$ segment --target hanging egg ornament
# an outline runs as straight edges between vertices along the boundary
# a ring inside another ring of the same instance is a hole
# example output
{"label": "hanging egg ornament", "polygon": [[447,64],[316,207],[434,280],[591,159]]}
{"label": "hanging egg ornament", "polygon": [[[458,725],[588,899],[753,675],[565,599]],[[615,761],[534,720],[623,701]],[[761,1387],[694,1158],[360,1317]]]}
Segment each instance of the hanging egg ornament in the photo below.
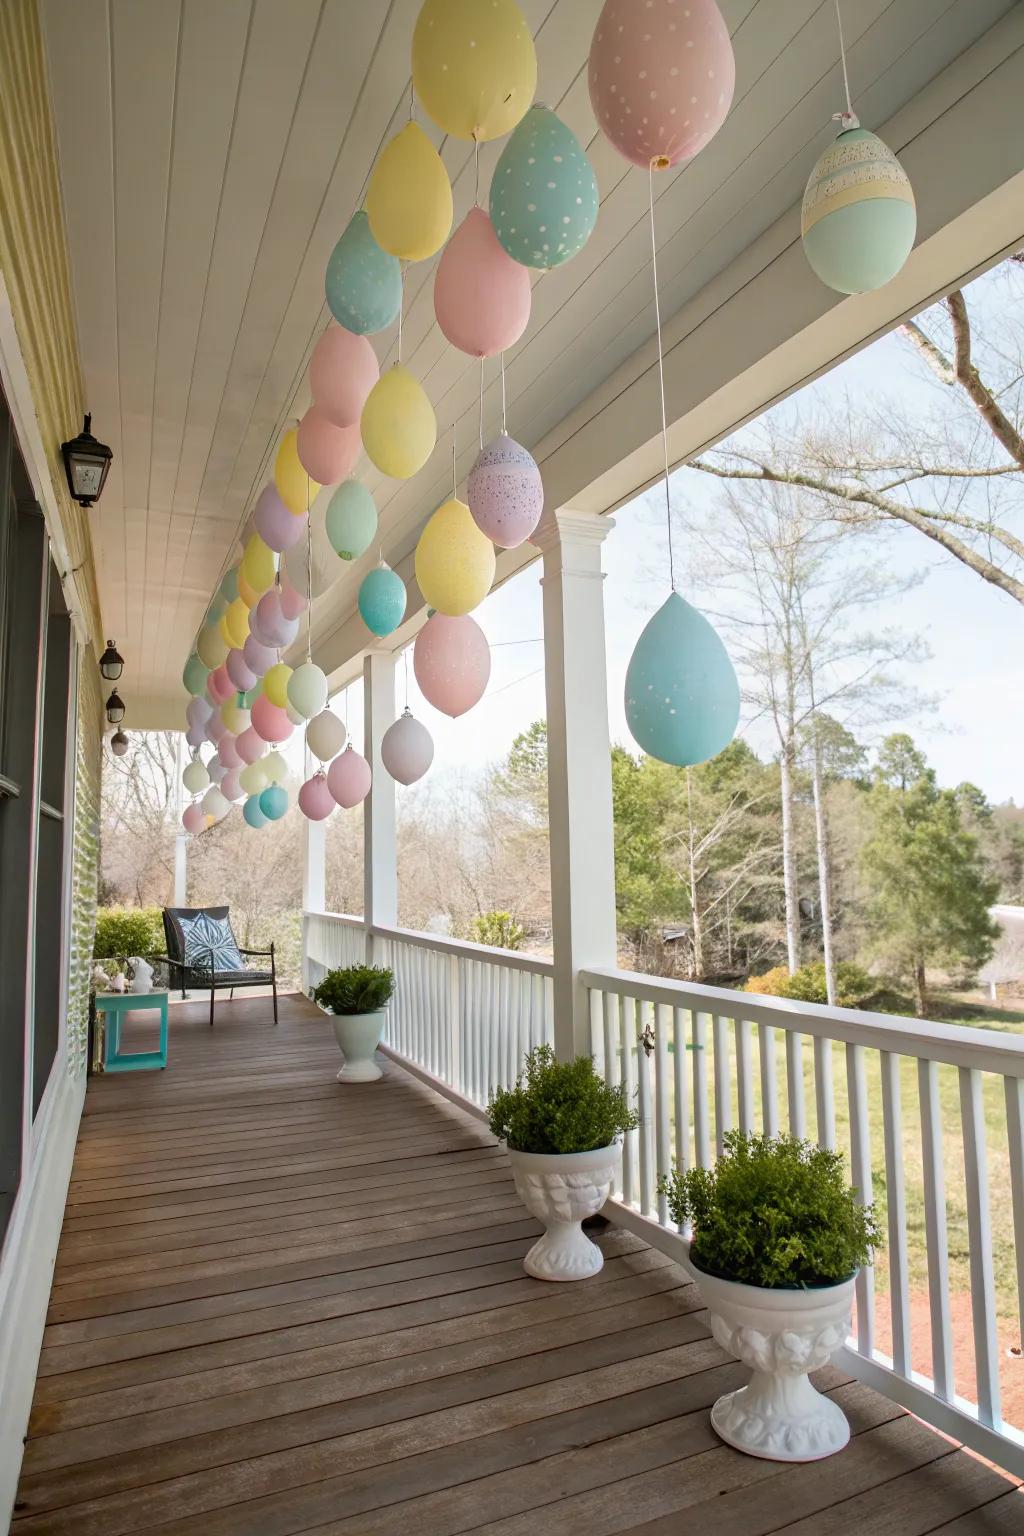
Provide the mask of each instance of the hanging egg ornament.
{"label": "hanging egg ornament", "polygon": [[222,618],[228,607],[228,600],[218,591],[211,600],[205,615],[205,622],[216,623]]}
{"label": "hanging egg ornament", "polygon": [[287,617],[283,611],[279,587],[273,586],[263,595],[252,614],[251,631],[259,643],[271,649],[283,649],[292,644],[298,634],[299,620]]}
{"label": "hanging egg ornament", "polygon": [[263,757],[262,762],[268,783],[283,783],[288,775],[287,763],[280,751],[273,749]]}
{"label": "hanging egg ornament", "polygon": [[327,775],[328,785],[334,801],[344,809],[349,809],[362,802],[370,789],[372,776],[370,766],[366,759],[349,745],[330,765]]}
{"label": "hanging egg ornament", "polygon": [[207,693],[215,705],[219,706],[232,696],[234,689],[226,668],[226,663],[222,663],[210,673],[207,683]]}
{"label": "hanging egg ornament", "polygon": [[431,765],[434,754],[434,745],[430,733],[422,723],[415,719],[407,705],[400,717],[387,729],[382,738],[380,749],[382,763],[393,779],[405,785],[410,785],[423,777]]}
{"label": "hanging egg ornament", "polygon": [[315,346],[310,361],[310,387],[318,412],[339,427],[357,425],[367,396],[379,377],[379,366],[373,347],[365,336],[357,335],[336,324],[330,324]]}
{"label": "hanging egg ornament", "polygon": [[860,127],[855,118],[844,118],[845,127],[816,163],[807,182],[802,205],[802,235],[805,254],[815,274],[832,290],[846,294],[873,291],[888,282],[900,271],[911,251],[916,233],[916,205],[910,181],[896,156],[878,136]]}
{"label": "hanging egg ornament", "polygon": [[280,554],[300,540],[305,534],[307,518],[305,511],[295,515],[281,498],[275,486],[269,485],[262,490],[253,512],[254,530],[272,551]]}
{"label": "hanging egg ornament", "polygon": [[327,679],[321,668],[309,659],[293,671],[287,685],[287,701],[295,712],[304,720],[310,720],[321,713],[326,706],[328,691]]}
{"label": "hanging egg ornament", "polygon": [[186,709],[186,719],[189,725],[204,725],[213,712],[213,707],[205,694],[191,698]]}
{"label": "hanging egg ornament", "polygon": [[226,605],[239,596],[239,570],[238,566],[233,566],[225,573],[219,585],[218,593]]}
{"label": "hanging egg ornament", "polygon": [[415,94],[433,121],[446,133],[463,140],[487,141],[508,134],[528,109],[536,90],[537,58],[528,23],[513,0],[425,0],[417,19],[412,42],[412,71]]}
{"label": "hanging egg ornament", "polygon": [[287,791],[279,784],[274,783],[262,791],[259,798],[260,809],[268,821],[275,821],[281,819],[286,813],[288,809],[289,799]]}
{"label": "hanging egg ornament", "polygon": [[724,644],[708,620],[674,591],[646,625],[630,658],[625,681],[625,710],[628,727],[637,744],[652,757],[675,766],[693,766],[716,756],[730,743],[737,727],[740,705],[739,683]]}
{"label": "hanging egg ornament", "polygon": [[326,707],[309,721],[306,733],[306,743],[311,753],[324,763],[331,761],[343,748],[346,740],[346,728],[341,718]]}
{"label": "hanging egg ornament", "polygon": [[304,782],[298,793],[298,806],[303,815],[311,821],[322,821],[330,815],[337,803],[331,793],[325,772],[321,769]]}
{"label": "hanging egg ornament", "polygon": [[256,699],[251,710],[252,728],[265,743],[278,743],[286,741],[291,735],[294,728],[284,709],[276,705],[265,694]]}
{"label": "hanging egg ornament", "polygon": [[[263,593],[273,585],[276,569],[276,563],[274,554],[258,534],[253,533],[247,541],[240,568],[240,574],[255,592]],[[244,601],[239,600],[245,608]]]}
{"label": "hanging egg ornament", "polygon": [[186,691],[193,696],[201,695],[206,685],[206,681],[210,670],[194,650],[188,657],[183,670],[182,679]]}
{"label": "hanging egg ornament", "polygon": [[454,617],[434,612],[419,632],[414,643],[413,656],[415,679],[422,695],[435,709],[456,719],[477,704],[487,688],[491,669],[491,656],[487,639],[479,625],[469,614]]}
{"label": "hanging egg ornament", "polygon": [[455,616],[465,614],[479,605],[490,589],[494,578],[496,562],[493,545],[477,526],[466,504],[452,497],[434,512],[421,533],[415,552],[415,569],[416,579],[425,602],[440,613]]}
{"label": "hanging egg ornament", "polygon": [[222,739],[218,747],[218,756],[226,770],[241,768],[243,761],[237,749],[237,736],[227,733]]}
{"label": "hanging egg ornament", "polygon": [[189,747],[195,750],[199,748],[207,738],[204,724],[196,724],[189,727],[185,734],[185,739]]}
{"label": "hanging egg ornament", "polygon": [[228,654],[225,665],[228,676],[236,690],[244,693],[256,685],[258,678],[248,665],[245,658],[244,649],[232,649]]}
{"label": "hanging egg ornament", "polygon": [[693,157],[713,138],[728,114],[735,86],[735,61],[728,29],[714,0],[646,0],[641,11],[635,0],[606,0],[597,22],[589,54],[589,92],[595,116],[604,135],[628,161],[645,169],[663,170]]}
{"label": "hanging egg ornament", "polygon": [[254,829],[259,829],[265,826],[267,820],[260,806],[260,797],[259,792],[252,792],[243,807],[243,817],[248,826]]}
{"label": "hanging egg ornament", "polygon": [[262,756],[266,748],[266,743],[251,725],[237,736],[235,740],[235,747],[238,755],[243,765],[251,764]]}
{"label": "hanging egg ornament", "polygon": [[206,739],[216,745],[221,741],[225,734],[228,734],[226,726],[220,717],[219,712],[215,712],[210,718],[206,725],[205,730]]}
{"label": "hanging egg ornament", "polygon": [[250,722],[250,712],[240,700],[244,700],[244,694],[233,693],[221,706],[221,717],[228,731],[233,737],[248,729]]}
{"label": "hanging egg ornament", "polygon": [[304,613],[308,605],[306,595],[295,586],[290,579],[286,560],[282,573],[279,591],[279,598],[282,612],[289,619],[298,618]]}
{"label": "hanging egg ornament", "polygon": [[451,184],[441,157],[419,124],[411,120],[387,145],[375,164],[366,193],[366,212],[374,239],[383,250],[402,260],[417,261],[429,258],[439,250],[449,235],[453,216],[453,201]]}
{"label": "hanging egg ornament", "polygon": [[517,547],[530,537],[540,520],[544,503],[544,490],[540,470],[531,454],[515,440],[503,433],[486,445],[480,453],[467,479],[467,501],[476,525],[489,540],[503,548]]}
{"label": "hanging egg ornament", "polygon": [[593,169],[576,136],[547,106],[534,104],[516,128],[500,156],[491,181],[489,204],[490,217],[497,239],[509,256],[526,267],[549,269],[568,261],[582,249],[595,227],[599,208],[599,192]]}
{"label": "hanging egg ornament", "polygon": [[436,443],[436,418],[427,394],[415,376],[401,363],[396,363],[380,379],[368,396],[362,412],[360,427],[363,445],[370,459],[381,472],[393,478],[408,479],[426,463]]}
{"label": "hanging egg ornament", "polygon": [[525,331],[531,310],[531,287],[528,269],[510,257],[498,240],[488,214],[480,207],[472,208],[444,250],[434,278],[434,310],[441,331],[454,346],[474,357],[488,357],[511,347]]}
{"label": "hanging egg ornament", "polygon": [[268,783],[266,772],[262,760],[257,759],[241,770],[239,774],[239,782],[247,795],[257,795]]}
{"label": "hanging egg ornament", "polygon": [[286,708],[288,685],[293,671],[286,663],[276,663],[268,671],[264,677],[262,691],[272,704],[281,709]]}
{"label": "hanging egg ornament", "polygon": [[257,679],[262,678],[277,659],[275,650],[259,642],[251,632],[243,648],[243,657],[246,665]]}
{"label": "hanging egg ornament", "polygon": [[[293,514],[299,515],[308,511],[320,488],[320,484],[312,479],[299,458],[297,429],[291,428],[284,433],[277,451],[274,469],[274,485],[283,502]],[[252,585],[256,585],[247,571],[244,556],[240,571]]]}
{"label": "hanging egg ornament", "polygon": [[186,831],[192,834],[197,834],[203,831],[205,827],[205,818],[201,805],[195,803],[189,805],[182,814],[182,824]]}
{"label": "hanging egg ornament", "polygon": [[204,791],[210,784],[210,776],[204,763],[197,757],[188,763],[182,773],[182,782],[186,790],[191,794],[198,794]]}
{"label": "hanging egg ornament", "polygon": [[383,561],[365,576],[358,591],[358,607],[365,624],[376,635],[383,637],[393,632],[403,620],[407,603],[407,593],[404,581]]}
{"label": "hanging egg ornament", "polygon": [[222,793],[229,802],[236,802],[244,796],[245,792],[240,783],[240,767],[229,768],[221,782],[220,787]]}
{"label": "hanging egg ornament", "polygon": [[325,288],[327,303],[336,321],[348,331],[360,335],[375,333],[389,327],[398,316],[402,300],[402,277],[398,259],[381,248],[374,239],[366,212],[360,209],[352,217],[345,231],[335,246],[326,269]]}
{"label": "hanging egg ornament", "polygon": [[222,621],[228,639],[233,649],[239,649],[244,646],[245,640],[249,632],[249,618],[250,610],[240,597],[235,599],[229,604]]}
{"label": "hanging egg ornament", "polygon": [[212,670],[224,662],[230,647],[219,631],[216,624],[204,624],[199,633],[196,644],[196,650],[203,665]]}
{"label": "hanging egg ornament", "polygon": [[208,790],[204,796],[202,803],[202,808],[205,815],[217,820],[221,819],[230,809],[230,803],[217,786],[213,785]]}
{"label": "hanging egg ornament", "polygon": [[358,457],[360,446],[359,430],[357,426],[339,427],[329,420],[314,404],[306,412],[298,425],[296,442],[297,452],[301,463],[315,481],[322,485],[337,484],[349,474]]}
{"label": "hanging egg ornament", "polygon": [[363,554],[370,546],[376,534],[378,523],[378,514],[372,494],[366,486],[355,480],[345,480],[335,491],[327,508],[325,523],[328,540],[339,557],[345,560],[353,560]]}
{"label": "hanging egg ornament", "polygon": [[[219,752],[214,753],[206,766],[212,783],[216,785],[220,784],[227,771],[227,766],[221,759]],[[224,736],[223,741],[231,741],[231,736]]]}

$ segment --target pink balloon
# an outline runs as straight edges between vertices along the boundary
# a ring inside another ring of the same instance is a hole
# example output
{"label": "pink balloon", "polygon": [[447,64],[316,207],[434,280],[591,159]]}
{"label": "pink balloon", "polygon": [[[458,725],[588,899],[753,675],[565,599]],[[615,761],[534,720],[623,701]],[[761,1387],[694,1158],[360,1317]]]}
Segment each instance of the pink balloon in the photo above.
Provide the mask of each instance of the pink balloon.
{"label": "pink balloon", "polygon": [[251,631],[259,642],[268,647],[279,649],[289,646],[297,635],[299,623],[297,618],[289,618],[284,614],[279,593],[276,587],[272,587],[261,598],[252,612],[250,620]]}
{"label": "pink balloon", "polygon": [[244,760],[239,753],[237,745],[237,738],[229,732],[222,737],[218,747],[218,754],[221,762],[227,770],[242,768]]}
{"label": "pink balloon", "polygon": [[327,778],[322,769],[301,785],[298,794],[298,805],[303,814],[312,821],[323,821],[335,808],[336,802],[329,787]]}
{"label": "pink balloon", "polygon": [[253,521],[255,530],[271,550],[281,553],[295,544],[304,536],[308,522],[307,513],[293,514],[281,498],[273,485],[267,485],[260,494],[253,513]]}
{"label": "pink balloon", "polygon": [[316,408],[327,420],[340,427],[351,426],[359,422],[365,400],[379,377],[379,364],[372,346],[366,336],[353,334],[336,324],[330,324],[315,346],[310,363],[310,384]]}
{"label": "pink balloon", "polygon": [[261,694],[254,702],[251,712],[251,727],[265,743],[279,743],[289,739],[294,727],[285,710],[273,704],[265,694]]}
{"label": "pink balloon", "polygon": [[226,664],[223,663],[210,673],[207,684],[208,689],[215,702],[219,704],[225,702],[237,690],[226,670]]}
{"label": "pink balloon", "polygon": [[359,425],[337,426],[314,406],[309,408],[299,423],[296,441],[296,448],[300,462],[312,479],[323,485],[333,485],[344,479],[354,466],[361,446]]}
{"label": "pink balloon", "polygon": [[185,738],[189,746],[196,750],[207,740],[205,725],[192,725],[187,732]]}
{"label": "pink balloon", "polygon": [[237,754],[243,764],[250,764],[263,755],[267,743],[257,732],[251,724],[235,738],[235,746]]}
{"label": "pink balloon", "polygon": [[280,587],[280,602],[282,611],[288,619],[298,619],[307,607],[307,598],[296,589],[288,577],[287,570],[282,567]]}
{"label": "pink balloon", "polygon": [[635,0],[606,0],[596,26],[589,57],[589,88],[594,114],[603,132],[626,159],[643,168],[664,169],[695,156],[720,128],[730,108],[735,84],[735,62],[728,29],[714,0],[689,0],[685,8],[668,0],[648,0],[640,20]]}
{"label": "pink balloon", "polygon": [[206,739],[218,745],[224,735],[228,734],[227,727],[218,712],[211,716],[206,726]]}
{"label": "pink balloon", "polygon": [[239,782],[240,768],[230,768],[225,774],[219,786],[222,794],[230,801],[236,801],[244,797],[246,792]]}
{"label": "pink balloon", "polygon": [[470,710],[484,694],[490,677],[491,657],[488,642],[478,623],[469,614],[455,617],[434,613],[420,631],[414,645],[414,672],[418,686],[424,698],[441,712],[455,718]]}
{"label": "pink balloon", "polygon": [[363,801],[369,791],[371,783],[370,765],[364,757],[349,746],[330,764],[327,775],[327,782],[332,796],[336,803],[346,809],[351,808]]}
{"label": "pink balloon", "polygon": [[236,690],[246,692],[255,686],[258,680],[257,676],[247,664],[243,650],[233,648],[229,651],[225,664],[227,674]]}
{"label": "pink balloon", "polygon": [[182,824],[187,832],[195,834],[202,832],[205,826],[205,817],[201,805],[197,803],[193,803],[186,808],[182,816]]}
{"label": "pink balloon", "polygon": [[531,292],[529,269],[512,259],[499,243],[487,212],[475,206],[448,242],[437,269],[434,288],[434,304],[437,321],[446,338],[459,349],[475,357],[491,356],[513,345],[524,332],[530,316]]}
{"label": "pink balloon", "polygon": [[274,650],[262,644],[250,633],[245,642],[243,653],[246,664],[258,680],[278,661]]}
{"label": "pink balloon", "polygon": [[474,522],[491,541],[503,548],[516,547],[530,537],[540,520],[544,503],[544,488],[539,469],[530,452],[503,432],[482,449],[468,477],[467,499]]}

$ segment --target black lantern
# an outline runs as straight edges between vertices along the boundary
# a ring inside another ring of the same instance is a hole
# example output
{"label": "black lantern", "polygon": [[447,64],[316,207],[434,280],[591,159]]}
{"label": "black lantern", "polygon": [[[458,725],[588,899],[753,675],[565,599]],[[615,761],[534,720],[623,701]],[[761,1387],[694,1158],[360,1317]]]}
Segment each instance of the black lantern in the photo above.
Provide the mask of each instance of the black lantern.
{"label": "black lantern", "polygon": [[115,688],[106,702],[105,710],[108,723],[118,726],[124,718],[126,712],[126,708]]}
{"label": "black lantern", "polygon": [[127,752],[129,744],[129,738],[120,728],[111,738],[110,744],[113,754],[119,757],[123,757]]}
{"label": "black lantern", "polygon": [[105,680],[115,681],[121,677],[125,661],[117,651],[112,640],[108,640],[99,664],[101,674]]}
{"label": "black lantern", "polygon": [[91,414],[85,414],[83,431],[75,438],[62,444],[61,449],[71,496],[84,507],[88,507],[98,500],[102,492],[113,456],[112,451],[108,446],[99,442],[90,432]]}

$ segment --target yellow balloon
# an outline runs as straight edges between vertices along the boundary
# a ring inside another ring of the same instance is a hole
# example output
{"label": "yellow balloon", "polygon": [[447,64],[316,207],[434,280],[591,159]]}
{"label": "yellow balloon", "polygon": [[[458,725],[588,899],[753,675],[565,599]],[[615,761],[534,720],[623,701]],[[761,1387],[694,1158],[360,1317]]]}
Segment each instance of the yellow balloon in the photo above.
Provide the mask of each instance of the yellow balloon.
{"label": "yellow balloon", "polygon": [[245,707],[239,704],[237,696],[231,695],[221,706],[220,713],[222,721],[229,731],[236,735],[247,728],[250,723],[250,713]]}
{"label": "yellow balloon", "polygon": [[495,573],[495,552],[492,543],[478,528],[467,505],[453,497],[436,510],[423,530],[415,551],[415,575],[426,604],[444,615],[460,616],[477,607],[490,589]]}
{"label": "yellow balloon", "polygon": [[228,607],[222,621],[226,629],[229,642],[234,648],[241,649],[249,633],[249,607],[240,596],[233,600]]}
{"label": "yellow balloon", "polygon": [[224,662],[230,647],[215,624],[205,624],[200,631],[197,641],[196,649],[204,665],[213,670]]}
{"label": "yellow balloon", "polygon": [[374,386],[364,404],[360,424],[363,446],[376,467],[393,478],[408,479],[427,462],[436,442],[436,418],[429,400],[421,384],[403,364],[397,362]]}
{"label": "yellow balloon", "polygon": [[267,785],[268,778],[262,759],[257,759],[256,761],[243,767],[239,773],[239,784],[249,795],[257,793]]}
{"label": "yellow balloon", "polygon": [[306,512],[312,504],[321,486],[311,479],[299,459],[297,449],[297,433],[295,429],[291,429],[284,434],[279,447],[274,468],[274,478],[277,491],[291,512],[297,515]]}
{"label": "yellow balloon", "polygon": [[218,633],[229,648],[233,647],[234,643],[229,629],[226,610],[217,621],[217,625]]}
{"label": "yellow balloon", "polygon": [[269,668],[263,679],[263,692],[274,705],[284,709],[287,704],[287,686],[293,670],[284,663],[280,662]]}
{"label": "yellow balloon", "polygon": [[261,594],[252,587],[239,571],[238,582],[238,588],[239,596],[249,610],[253,608],[259,600]]}
{"label": "yellow balloon", "polygon": [[383,250],[404,260],[423,260],[436,253],[448,238],[453,218],[453,202],[451,185],[443,161],[418,123],[410,122],[386,147],[377,161],[368,186],[365,205],[372,234]]}
{"label": "yellow balloon", "polygon": [[533,102],[537,80],[536,52],[528,24],[513,0],[424,0],[415,28],[412,45],[412,70],[415,93],[434,122],[446,132],[460,139],[485,141],[510,133]]}
{"label": "yellow balloon", "polygon": [[255,592],[262,593],[266,591],[273,585],[275,576],[275,558],[273,553],[258,534],[252,534],[246,544],[241,563],[240,575]]}

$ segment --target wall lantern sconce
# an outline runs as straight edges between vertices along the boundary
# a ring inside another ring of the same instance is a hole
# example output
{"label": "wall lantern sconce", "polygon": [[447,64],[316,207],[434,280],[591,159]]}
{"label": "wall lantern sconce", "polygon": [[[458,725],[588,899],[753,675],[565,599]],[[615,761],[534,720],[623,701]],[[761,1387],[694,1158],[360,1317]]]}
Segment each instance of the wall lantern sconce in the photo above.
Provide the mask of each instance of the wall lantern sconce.
{"label": "wall lantern sconce", "polygon": [[113,456],[112,450],[106,445],[99,442],[90,432],[91,414],[85,414],[83,431],[73,439],[60,445],[71,496],[84,507],[92,506],[101,496]]}
{"label": "wall lantern sconce", "polygon": [[119,757],[123,757],[127,752],[129,744],[129,738],[120,728],[111,738],[110,744],[113,754]]}
{"label": "wall lantern sconce", "polygon": [[107,722],[113,725],[119,725],[124,718],[127,708],[114,688],[107,700],[105,708]]}
{"label": "wall lantern sconce", "polygon": [[107,640],[106,648],[99,662],[100,671],[103,678],[113,682],[120,678],[124,665],[124,660],[117,651],[112,640]]}

